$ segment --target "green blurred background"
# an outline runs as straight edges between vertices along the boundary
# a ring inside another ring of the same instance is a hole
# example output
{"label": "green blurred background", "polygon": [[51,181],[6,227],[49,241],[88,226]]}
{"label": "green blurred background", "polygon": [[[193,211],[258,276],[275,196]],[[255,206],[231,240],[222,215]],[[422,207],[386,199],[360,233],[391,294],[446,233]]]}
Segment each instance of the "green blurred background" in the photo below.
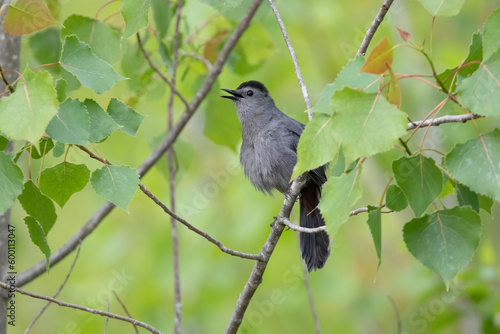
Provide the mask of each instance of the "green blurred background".
{"label": "green blurred background", "polygon": [[[397,333],[397,318],[390,298],[395,302],[404,333],[500,333],[500,247],[497,243],[500,227],[494,218],[500,214],[500,206],[495,203],[492,217],[482,210],[483,236],[472,262],[454,280],[448,292],[439,276],[425,267],[408,252],[402,240],[402,226],[413,216],[407,211],[383,215],[381,267],[377,269],[378,261],[364,213],[352,218],[336,234],[331,256],[324,269],[310,274],[309,279],[323,333]],[[257,80],[266,83],[280,110],[306,123],[305,105],[289,54],[268,3],[264,1],[252,26],[236,49],[210,95],[181,134],[176,150],[179,167],[176,186],[177,209],[181,216],[233,249],[251,253],[259,252],[270,231],[269,225],[282,204],[283,196],[277,193],[273,199],[256,191],[240,170],[238,150],[241,132],[232,103],[219,98],[218,88],[236,88],[242,81]],[[170,219],[141,192],[137,192],[127,212],[116,208],[81,245],[81,253],[68,283],[58,298],[65,301],[105,310],[109,300],[110,312],[125,314],[111,291],[116,292],[134,318],[146,322],[167,333],[173,329],[173,282]],[[381,1],[278,1],[277,4],[297,54],[312,103],[316,103],[325,84],[332,82],[342,67],[355,55],[367,28],[381,6]],[[224,331],[240,293],[253,267],[253,261],[230,256],[179,224],[183,333],[220,333]],[[165,133],[168,93],[161,81],[156,78],[141,87],[140,78],[148,66],[134,48],[135,36],[120,46],[128,61],[112,63],[117,72],[132,79],[120,83],[101,96],[83,87],[71,93],[70,97],[92,97],[105,106],[112,96],[133,106],[136,111],[147,116],[135,139],[116,131],[106,142],[96,145],[101,155],[113,163],[138,167]],[[295,232],[287,231],[283,235],[247,312],[240,333],[314,333],[314,326],[304,282]],[[468,0],[457,17],[436,18],[432,38],[432,55],[438,72],[458,65],[467,55],[472,34],[481,29],[484,21],[499,2],[492,0]],[[191,0],[183,7],[183,51],[211,55],[205,46],[232,31],[250,1]],[[411,32],[414,43],[430,45],[431,15],[415,0],[396,1],[376,35],[369,50],[385,36],[394,44],[402,43],[395,27]],[[58,221],[47,238],[53,252],[63,245],[104,202],[89,186],[75,195],[62,210],[58,208]],[[31,333],[99,333],[104,330],[105,318],[51,304]],[[363,177],[363,197],[354,208],[378,203],[388,179],[391,161],[401,154],[393,150],[366,160]],[[411,79],[400,81],[403,94],[402,109],[414,120],[422,119],[443,97],[428,85]],[[448,152],[454,144],[478,136],[474,124],[444,124],[428,131],[425,147]],[[31,242],[23,221],[24,211],[17,203],[12,210],[12,220],[17,228],[17,271],[22,272],[44,257]],[[52,295],[64,279],[75,256],[74,252],[49,271],[23,288],[44,295]],[[431,74],[424,57],[405,46],[395,49],[393,69],[398,73]],[[179,70],[179,89],[188,99],[192,98],[207,71],[199,62],[183,61]],[[60,0],[53,13],[60,23],[74,13],[94,18],[103,1]],[[45,303],[17,294],[17,326],[8,328],[8,333],[22,333]],[[144,177],[143,183],[166,204],[170,202],[164,160]],[[21,68],[41,64],[33,47],[37,34],[22,38]],[[101,167],[82,152],[71,148],[67,160],[75,163],[84,162],[92,169]],[[132,325],[111,319],[106,333],[134,333]],[[156,64],[162,64],[159,52],[150,32],[141,32]],[[98,15],[102,19],[119,11],[119,1],[104,8]],[[483,131],[500,126],[498,120],[482,119],[477,121]],[[439,115],[458,113],[459,109],[449,103]],[[123,29],[120,14],[110,18],[108,22]],[[410,144],[410,148],[417,149],[423,134],[422,130]],[[43,165],[49,167],[61,161],[50,156]],[[175,118],[183,112],[182,103],[175,102]],[[444,199],[445,204],[453,203],[453,199]],[[38,171],[37,160],[31,170]],[[24,154],[25,174],[28,159]]]}

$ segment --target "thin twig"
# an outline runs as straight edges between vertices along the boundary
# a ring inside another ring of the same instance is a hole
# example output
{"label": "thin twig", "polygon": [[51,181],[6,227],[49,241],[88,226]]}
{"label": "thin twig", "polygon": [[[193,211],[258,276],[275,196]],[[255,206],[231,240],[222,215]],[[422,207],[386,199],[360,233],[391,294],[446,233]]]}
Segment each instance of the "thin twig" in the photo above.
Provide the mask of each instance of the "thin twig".
{"label": "thin twig", "polygon": [[262,254],[249,254],[240,252],[230,249],[225,246],[219,241],[214,238],[208,234],[200,230],[193,225],[188,222],[184,219],[173,212],[153,194],[140,182],[139,186],[143,193],[147,195],[150,198],[168,214],[179,222],[184,225],[189,229],[208,240],[210,242],[216,245],[219,249],[225,253],[238,257],[254,260],[263,260]]}
{"label": "thin twig", "polygon": [[[178,233],[176,219],[171,216],[172,258],[173,256],[174,286],[174,312],[175,316],[174,325],[174,334],[180,334],[181,330],[182,311],[181,292],[179,266],[179,246]],[[173,39],[173,52],[172,75],[171,81],[172,83],[168,104],[168,116],[167,127],[169,133],[173,126],[173,116],[174,88],[176,85],[176,81],[178,62],[179,31],[181,18],[182,0],[178,0],[176,6],[176,21]],[[170,204],[172,212],[176,212],[175,205],[175,177],[176,169],[174,165],[174,150],[172,145],[167,152],[168,167],[169,173],[169,182]]]}
{"label": "thin twig", "polygon": [[[238,25],[222,48],[211,70],[189,105],[179,119],[176,124],[164,139],[148,157],[143,162],[137,169],[137,171],[140,177],[144,176],[155,164],[173,144],[204,99],[210,91],[221,72],[223,66],[227,60],[229,55],[236,44],[248,27],[250,22],[262,1],[263,0],[254,0]],[[108,201],[99,208],[88,221],[62,246],[51,254],[50,261],[50,266],[52,267],[74,250],[80,240],[82,240],[90,234],[110,212],[114,209],[115,205]],[[46,271],[46,260],[44,259],[17,276],[17,285],[21,286],[31,281]]]}
{"label": "thin twig", "polygon": [[[44,300],[54,303],[62,307],[66,307],[79,310],[109,318],[131,323],[143,328],[155,334],[163,334],[162,332],[150,325],[132,318],[126,317],[108,312],[103,311],[86,307],[76,304],[68,303],[51,297],[40,295],[20,289],[16,287],[15,291],[33,298]],[[10,286],[4,282],[0,282],[0,287],[6,290],[10,290]]]}
{"label": "thin twig", "polygon": [[394,300],[391,296],[387,296],[388,299],[391,303],[394,309],[395,314],[397,322],[397,334],[401,334],[402,332],[402,325],[399,311],[397,305]]}
{"label": "thin twig", "polygon": [[2,80],[8,89],[9,89],[10,93],[14,93],[15,91],[15,90],[9,83],[4,74],[4,72],[0,64],[0,75],[2,79]]}
{"label": "thin twig", "polygon": [[[132,317],[128,310],[124,304],[119,297],[115,290],[112,291],[119,304],[121,305],[126,315],[130,318],[132,318]],[[135,324],[133,325],[135,330],[136,334],[140,334],[139,333],[137,326]]]}
{"label": "thin twig", "polygon": [[412,130],[418,127],[422,128],[423,127],[433,126],[437,126],[444,123],[449,123],[460,122],[464,123],[470,120],[485,117],[481,115],[471,114],[463,114],[461,115],[448,115],[440,117],[433,119],[423,121],[419,121],[408,123],[408,127],[407,130]]}
{"label": "thin twig", "polygon": [[[81,243],[80,241],[75,257],[71,266],[63,282],[56,292],[52,297],[52,298],[56,298],[62,290],[65,285],[67,282],[72,272],[78,258],[81,248]],[[48,308],[51,303],[52,302],[48,302],[40,311],[26,329],[24,333],[26,334],[32,328],[36,321],[40,318],[44,311]]]}
{"label": "thin twig", "polygon": [[138,45],[145,58],[149,65],[151,69],[157,73],[163,81],[167,83],[171,89],[172,92],[179,97],[179,98],[183,103],[187,109],[189,108],[189,104],[182,94],[175,89],[175,84],[164,75],[159,69],[156,65],[154,65],[146,51],[142,43],[139,32],[136,33],[136,34]]}
{"label": "thin twig", "polygon": [[179,49],[180,54],[185,57],[189,57],[193,58],[198,61],[202,63],[206,66],[208,70],[211,70],[213,66],[208,59],[205,58],[196,53],[191,53],[180,50]]}
{"label": "thin twig", "polygon": [[358,56],[364,56],[369,45],[376,31],[380,25],[394,0],[385,0],[385,1],[366,33],[361,45],[357,53]]}
{"label": "thin twig", "polygon": [[[104,328],[103,334],[106,334],[106,332],[108,325],[109,321],[109,317],[107,316],[106,315],[106,320]],[[107,303],[107,311],[109,314],[110,306],[109,299],[106,299]]]}
{"label": "thin twig", "polygon": [[300,67],[298,61],[297,57],[293,48],[289,37],[287,33],[283,22],[276,6],[273,0],[268,0],[271,7],[277,20],[283,35],[283,37],[287,46],[293,62],[295,71],[303,94],[307,109],[308,116],[309,120],[313,120],[313,114],[311,110],[311,105],[306,86],[302,76]]}

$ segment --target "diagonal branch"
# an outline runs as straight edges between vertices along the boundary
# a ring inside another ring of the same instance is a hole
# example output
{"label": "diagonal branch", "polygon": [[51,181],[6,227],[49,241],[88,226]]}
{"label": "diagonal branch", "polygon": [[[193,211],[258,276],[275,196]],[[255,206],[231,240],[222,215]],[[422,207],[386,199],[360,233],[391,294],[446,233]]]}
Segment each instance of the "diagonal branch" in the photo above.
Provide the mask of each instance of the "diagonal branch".
{"label": "diagonal branch", "polygon": [[[158,330],[150,325],[132,318],[127,317],[103,311],[86,307],[76,304],[68,303],[51,297],[40,295],[20,289],[16,287],[15,291],[33,298],[44,300],[54,303],[60,306],[65,307],[71,308],[79,310],[109,318],[131,323],[140,327],[144,328],[152,333],[157,334],[163,334]],[[6,290],[10,290],[9,285],[3,282],[0,282],[0,287]]]}
{"label": "diagonal branch", "polygon": [[239,297],[231,318],[224,334],[233,334],[237,332],[243,320],[243,317],[251,299],[262,281],[262,278],[268,262],[285,227],[285,225],[279,222],[284,218],[288,218],[289,217],[295,202],[301,189],[305,183],[306,173],[305,173],[295,178],[285,196],[284,202],[279,214],[274,223],[271,231],[260,253],[263,257],[262,259],[257,261],[244,288]]}
{"label": "diagonal branch", "polygon": [[230,249],[225,246],[219,241],[208,234],[202,231],[193,225],[188,222],[184,219],[173,212],[153,194],[140,182],[139,186],[141,190],[168,214],[174,219],[186,226],[186,227],[215,245],[223,252],[233,256],[249,259],[256,260],[262,260],[263,258],[261,254],[250,254],[244,253]]}
{"label": "diagonal branch", "polygon": [[358,56],[364,56],[369,45],[376,31],[382,22],[385,16],[388,11],[394,0],[385,0],[382,6],[377,15],[374,19],[371,25],[367,31],[360,47],[357,53]]}
{"label": "diagonal branch", "polygon": [[[143,162],[138,168],[137,171],[140,177],[144,176],[173,144],[192,116],[211,89],[215,81],[219,76],[226,61],[230,53],[244,32],[248,27],[250,22],[263,0],[254,0],[238,25],[221,50],[214,64],[212,69],[188,106],[175,125],[165,138],[157,147]],[[78,243],[91,233],[108,214],[114,209],[115,205],[110,202],[105,202],[94,214],[68,241],[51,255],[50,262],[51,267],[56,264],[74,250]],[[17,276],[19,287],[31,281],[46,271],[45,266],[46,260],[42,260]]]}

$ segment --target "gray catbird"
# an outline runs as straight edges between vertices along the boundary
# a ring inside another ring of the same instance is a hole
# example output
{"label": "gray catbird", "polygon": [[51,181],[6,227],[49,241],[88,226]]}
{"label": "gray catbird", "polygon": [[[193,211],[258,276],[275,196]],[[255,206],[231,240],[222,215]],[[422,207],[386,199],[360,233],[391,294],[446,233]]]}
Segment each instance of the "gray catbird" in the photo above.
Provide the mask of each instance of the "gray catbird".
{"label": "gray catbird", "polygon": [[[236,108],[238,117],[242,125],[242,142],[240,158],[245,174],[256,188],[271,195],[274,188],[284,194],[289,187],[293,170],[297,160],[297,147],[300,137],[305,125],[284,114],[277,108],[266,87],[258,81],[248,81],[241,84],[236,90],[221,89],[232,95],[223,97],[233,100]],[[322,184],[326,182],[324,166],[308,172],[306,182],[300,193],[300,223],[302,227],[313,228],[326,225],[317,206],[320,200]],[[329,242],[329,235],[325,232],[318,233],[300,233],[300,245],[302,257],[307,265],[309,272],[323,267],[330,253]]]}

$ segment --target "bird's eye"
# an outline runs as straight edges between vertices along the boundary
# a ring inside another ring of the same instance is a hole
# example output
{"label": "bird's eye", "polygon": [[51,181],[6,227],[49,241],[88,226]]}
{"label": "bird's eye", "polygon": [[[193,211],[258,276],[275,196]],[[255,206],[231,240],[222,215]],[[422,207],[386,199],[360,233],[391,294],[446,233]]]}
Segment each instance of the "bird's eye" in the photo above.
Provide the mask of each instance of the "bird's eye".
{"label": "bird's eye", "polygon": [[253,91],[252,90],[248,90],[247,93],[248,96],[252,96],[253,95]]}

